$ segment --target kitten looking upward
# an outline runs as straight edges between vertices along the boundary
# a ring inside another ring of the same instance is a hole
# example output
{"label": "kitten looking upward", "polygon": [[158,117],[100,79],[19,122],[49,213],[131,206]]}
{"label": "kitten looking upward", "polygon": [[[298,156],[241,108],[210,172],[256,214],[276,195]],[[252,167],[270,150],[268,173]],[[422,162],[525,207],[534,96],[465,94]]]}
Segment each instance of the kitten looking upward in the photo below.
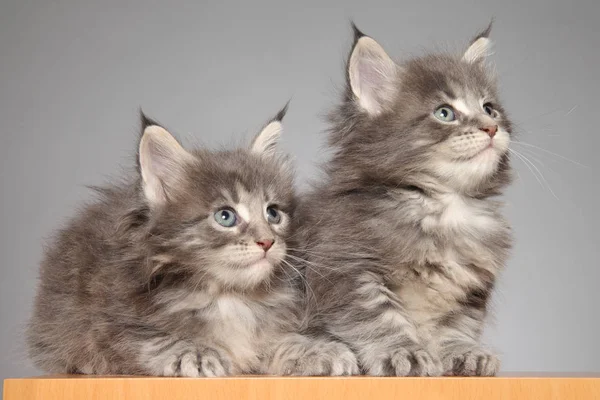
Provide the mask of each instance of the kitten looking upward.
{"label": "kitten looking upward", "polygon": [[329,141],[335,153],[325,167],[327,176],[302,203],[308,282],[314,293],[311,324],[346,342],[353,349],[364,372],[373,375],[495,375],[500,367],[497,356],[480,343],[490,295],[509,254],[511,235],[509,226],[500,213],[501,205],[495,198],[510,181],[509,146],[512,126],[498,97],[495,78],[484,62],[490,45],[490,27],[475,38],[462,54],[430,54],[398,64],[392,60],[378,43],[355,28],[355,42],[347,63],[347,86],[341,103],[330,115],[331,126]]}
{"label": "kitten looking upward", "polygon": [[291,163],[276,148],[282,128],[283,109],[255,138],[250,147],[218,152],[203,149],[185,150],[163,126],[143,116],[138,158],[138,173],[125,183],[99,189],[100,199],[81,210],[55,237],[41,265],[40,283],[28,332],[29,353],[37,366],[50,373],[131,374],[195,377],[255,373],[314,375],[357,373],[356,358],[345,345],[318,337],[299,334],[303,299],[298,273],[286,260],[288,246],[293,246],[296,201]]}

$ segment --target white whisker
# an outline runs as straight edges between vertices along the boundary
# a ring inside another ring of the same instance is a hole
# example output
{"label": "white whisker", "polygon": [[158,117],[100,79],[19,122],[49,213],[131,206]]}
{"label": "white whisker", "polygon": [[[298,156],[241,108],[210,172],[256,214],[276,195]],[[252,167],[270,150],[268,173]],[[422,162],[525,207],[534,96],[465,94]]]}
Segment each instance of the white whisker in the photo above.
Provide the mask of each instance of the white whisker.
{"label": "white whisker", "polygon": [[560,107],[544,113],[538,115],[532,116],[529,118],[523,120],[520,122],[526,122],[530,121],[534,119],[538,120],[542,120],[543,117],[549,116],[560,112],[564,110],[567,107]]}
{"label": "white whisker", "polygon": [[[512,153],[518,156],[528,167],[534,175],[542,187],[546,186],[553,196],[558,200],[559,199],[552,189],[550,185],[543,174],[535,164],[531,160],[521,153],[520,153],[513,149],[509,149]],[[531,168],[532,166],[542,179],[540,180]],[[531,167],[528,166],[531,165]]]}
{"label": "white whisker", "polygon": [[525,164],[532,174],[536,179],[540,185],[541,186],[543,187],[543,185],[541,181],[535,172],[529,165],[525,160],[521,154],[512,149],[507,149],[516,156]]}
{"label": "white whisker", "polygon": [[512,143],[533,148],[537,149],[544,152],[570,162],[579,166],[586,168],[588,168],[588,166],[573,160],[561,155],[545,149],[535,145],[519,141],[513,140],[510,142]]}
{"label": "white whisker", "polygon": [[574,110],[578,108],[578,105],[576,105],[572,107],[565,115],[566,116],[570,115]]}
{"label": "white whisker", "polygon": [[314,269],[324,268],[322,269],[327,269],[333,271],[337,270],[337,268],[332,267],[324,265],[321,263],[312,262],[302,258],[288,254],[288,256],[295,260],[299,262],[305,263],[308,267],[312,267],[311,270],[317,272],[319,272]]}
{"label": "white whisker", "polygon": [[285,260],[282,260],[283,262],[284,263],[291,268],[299,275],[301,279],[305,284],[308,289],[312,293],[312,297],[316,300],[316,296],[312,288],[309,284],[308,282],[301,272],[295,267],[292,264]]}

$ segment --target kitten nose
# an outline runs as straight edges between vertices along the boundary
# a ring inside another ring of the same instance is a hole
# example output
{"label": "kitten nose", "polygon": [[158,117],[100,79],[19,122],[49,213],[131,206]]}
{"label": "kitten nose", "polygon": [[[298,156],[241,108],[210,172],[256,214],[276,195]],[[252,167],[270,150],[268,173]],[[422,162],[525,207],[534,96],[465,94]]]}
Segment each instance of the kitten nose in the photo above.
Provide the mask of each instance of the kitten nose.
{"label": "kitten nose", "polygon": [[274,242],[274,240],[270,239],[265,239],[256,242],[258,246],[259,246],[266,252],[271,248]]}
{"label": "kitten nose", "polygon": [[480,128],[480,130],[485,132],[492,138],[494,137],[497,131],[498,127],[498,125],[491,125],[489,126],[485,126]]}

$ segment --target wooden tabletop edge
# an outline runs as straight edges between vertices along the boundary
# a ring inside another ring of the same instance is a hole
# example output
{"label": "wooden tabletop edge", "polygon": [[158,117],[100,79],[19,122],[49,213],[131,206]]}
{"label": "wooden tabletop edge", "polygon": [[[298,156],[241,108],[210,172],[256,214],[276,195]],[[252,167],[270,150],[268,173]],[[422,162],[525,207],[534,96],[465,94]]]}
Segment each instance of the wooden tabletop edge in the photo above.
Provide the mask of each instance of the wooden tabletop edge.
{"label": "wooden tabletop edge", "polygon": [[318,381],[341,380],[392,380],[396,379],[417,381],[418,380],[443,380],[447,381],[462,380],[554,380],[569,379],[600,380],[600,373],[511,373],[493,377],[383,377],[363,376],[341,377],[324,377],[320,376],[304,377],[272,376],[238,376],[207,378],[189,378],[169,377],[147,376],[126,376],[120,375],[116,376],[86,375],[45,375],[25,377],[18,377],[6,378],[4,382],[30,381],[33,380],[72,380],[84,381],[97,380],[144,380],[179,381],[202,380],[209,380],[216,381],[220,380],[229,382],[233,381],[248,380],[264,381],[267,380],[297,380]]}

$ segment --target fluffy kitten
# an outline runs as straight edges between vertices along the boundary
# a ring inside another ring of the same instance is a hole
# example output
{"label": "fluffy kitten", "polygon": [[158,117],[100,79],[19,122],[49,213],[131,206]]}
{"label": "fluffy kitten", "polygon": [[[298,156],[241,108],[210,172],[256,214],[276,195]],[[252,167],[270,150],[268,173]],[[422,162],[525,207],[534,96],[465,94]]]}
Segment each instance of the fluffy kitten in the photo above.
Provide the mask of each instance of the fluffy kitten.
{"label": "fluffy kitten", "polygon": [[357,373],[356,359],[346,346],[336,342],[300,334],[302,291],[295,271],[286,260],[287,247],[293,243],[296,200],[293,187],[293,172],[289,162],[276,151],[284,109],[254,139],[249,149],[214,152],[200,149],[187,152],[164,127],[144,117],[138,157],[139,175],[130,183],[100,189],[100,199],[83,210],[57,235],[41,266],[41,280],[28,333],[29,352],[38,367],[53,373],[118,374],[138,374],[191,377],[254,373],[313,375],[330,374],[339,375]]}
{"label": "fluffy kitten", "polygon": [[497,356],[481,345],[480,341],[489,298],[499,273],[505,264],[511,244],[510,228],[500,213],[501,203],[493,199],[510,181],[508,149],[512,127],[498,98],[494,76],[487,69],[484,61],[489,45],[489,28],[475,38],[463,55],[434,54],[395,64],[376,41],[355,29],[355,43],[347,63],[347,88],[342,103],[330,116],[332,124],[330,142],[336,153],[326,167],[327,177],[303,202],[308,282],[315,294],[312,323],[349,344],[354,350],[364,372],[373,375],[494,375],[500,369]]}

